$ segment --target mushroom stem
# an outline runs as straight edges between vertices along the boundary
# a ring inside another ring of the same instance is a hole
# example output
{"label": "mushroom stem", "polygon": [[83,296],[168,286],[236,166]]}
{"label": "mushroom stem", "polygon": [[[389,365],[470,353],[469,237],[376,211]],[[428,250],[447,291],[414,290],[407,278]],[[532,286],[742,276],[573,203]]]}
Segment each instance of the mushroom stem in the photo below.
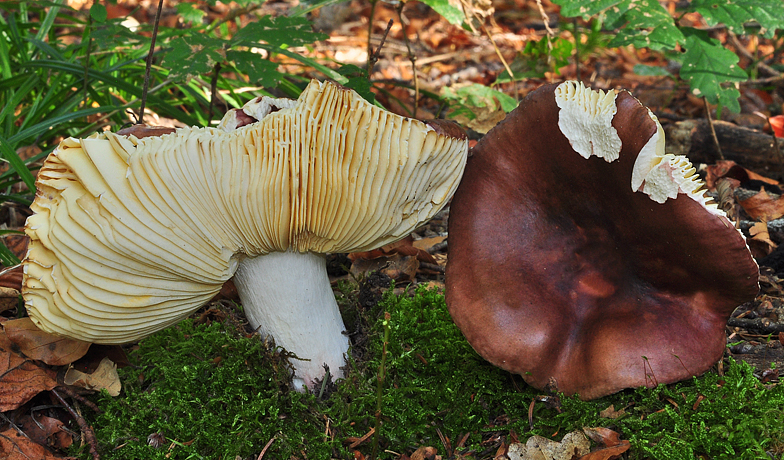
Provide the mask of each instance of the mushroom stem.
{"label": "mushroom stem", "polygon": [[276,252],[240,261],[234,280],[246,316],[251,326],[263,336],[272,336],[276,344],[295,354],[297,358],[293,363],[295,374],[293,384],[296,389],[302,391],[305,386],[312,388],[315,380],[324,377],[324,364],[328,365],[333,378],[342,377],[341,367],[345,365],[345,357],[349,344],[345,329],[326,270],[326,259],[320,253]]}

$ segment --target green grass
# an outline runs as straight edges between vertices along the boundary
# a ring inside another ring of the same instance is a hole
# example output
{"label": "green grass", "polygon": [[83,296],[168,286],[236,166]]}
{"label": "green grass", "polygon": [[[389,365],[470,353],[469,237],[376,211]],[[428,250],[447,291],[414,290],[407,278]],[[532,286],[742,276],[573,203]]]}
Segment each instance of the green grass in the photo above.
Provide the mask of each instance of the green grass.
{"label": "green grass", "polygon": [[[449,319],[442,295],[421,289],[414,298],[387,294],[375,310],[363,314],[372,320],[365,362],[352,362],[350,371],[334,393],[320,401],[315,395],[292,392],[287,389],[288,369],[283,354],[269,350],[257,337],[245,338],[233,326],[219,323],[195,326],[191,319],[146,339],[131,355],[134,366],[121,370],[125,390],[120,397],[101,396],[98,402],[104,413],[91,415],[89,422],[95,428],[104,459],[215,459],[256,458],[264,445],[274,438],[264,458],[354,458],[342,440],[363,436],[375,425],[377,375],[382,353],[384,311],[390,312],[389,339],[385,366],[388,374],[382,389],[379,458],[397,458],[390,452],[409,453],[421,446],[435,446],[442,455],[446,454],[438,431],[454,445],[467,433],[471,433],[460,452],[477,458],[492,458],[498,443],[482,443],[496,433],[507,437],[512,430],[523,441],[534,433],[559,440],[565,433],[587,426],[604,426],[615,430],[631,442],[630,459],[757,459],[784,458],[784,386],[763,386],[745,363],[729,361],[724,377],[712,373],[674,385],[628,391],[590,402],[562,396],[558,409],[537,401],[530,430],[527,411],[532,400],[543,393],[526,386],[521,378],[495,368],[478,357]],[[598,415],[611,404],[626,411],[626,416],[611,421]],[[160,431],[170,440],[159,450],[147,445],[147,436]],[[369,456],[373,445],[371,438],[355,449]],[[84,447],[80,457],[89,458]]]}

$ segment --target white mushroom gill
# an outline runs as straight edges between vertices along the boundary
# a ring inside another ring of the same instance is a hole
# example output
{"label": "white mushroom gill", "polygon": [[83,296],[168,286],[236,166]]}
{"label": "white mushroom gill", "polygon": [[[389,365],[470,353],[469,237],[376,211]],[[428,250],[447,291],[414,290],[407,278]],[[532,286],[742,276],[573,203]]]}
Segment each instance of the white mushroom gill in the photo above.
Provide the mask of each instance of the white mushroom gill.
{"label": "white mushroom gill", "polygon": [[567,81],[556,87],[555,94],[556,103],[560,109],[558,125],[562,133],[566,136],[574,150],[586,159],[593,155],[598,156],[608,162],[612,162],[618,158],[622,144],[616,130],[612,125],[613,118],[617,111],[615,100],[618,92],[611,90],[606,92],[585,87],[582,82]]}
{"label": "white mushroom gill", "polygon": [[[612,122],[617,110],[615,102],[618,92],[614,90],[607,91],[595,90],[585,87],[581,82],[567,81],[558,85],[555,91],[555,99],[559,109],[559,128],[569,141],[573,149],[587,160],[592,154],[611,162],[619,158],[622,143]],[[655,122],[658,129],[638,154],[633,167],[631,182],[631,190],[646,193],[654,202],[663,203],[668,199],[675,199],[681,192],[696,201],[712,213],[721,216],[726,216],[710,198],[705,196],[707,191],[689,160],[683,155],[665,154],[665,134],[656,116],[649,110],[649,115]]]}
{"label": "white mushroom gill", "polygon": [[348,343],[325,269],[323,253],[363,251],[400,239],[443,207],[458,185],[467,158],[467,139],[441,133],[422,122],[401,117],[371,106],[354,92],[330,83],[312,82],[297,101],[253,100],[244,110],[255,121],[243,126],[225,119],[220,128],[184,128],[164,136],[141,138],[104,134],[85,139],[66,139],[46,160],[38,175],[38,192],[25,230],[32,240],[25,260],[24,299],[30,316],[42,329],[97,343],[133,342],[182,319],[216,295],[223,283],[237,273],[236,283],[250,324],[302,359],[293,363],[302,382],[307,385],[323,374],[323,363],[328,363],[333,377],[339,374]]}

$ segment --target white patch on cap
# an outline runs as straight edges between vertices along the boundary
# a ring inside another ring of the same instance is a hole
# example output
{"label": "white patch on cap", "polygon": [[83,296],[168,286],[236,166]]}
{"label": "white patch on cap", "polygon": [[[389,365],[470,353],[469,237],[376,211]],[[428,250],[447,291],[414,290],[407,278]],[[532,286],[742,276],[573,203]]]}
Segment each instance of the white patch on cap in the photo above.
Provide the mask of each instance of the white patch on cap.
{"label": "white patch on cap", "polygon": [[580,82],[568,81],[559,85],[555,91],[556,103],[560,109],[558,125],[561,131],[568,139],[573,149],[583,157],[587,159],[592,155],[598,156],[608,162],[618,159],[622,144],[621,140],[612,124],[613,118],[617,111],[615,100],[617,95],[616,91],[604,92],[600,90],[596,91],[586,87]]}
{"label": "white patch on cap", "polygon": [[641,191],[647,194],[650,198],[658,203],[663,203],[669,198],[675,199],[679,193],[683,193],[699,203],[710,212],[716,215],[726,216],[710,198],[705,197],[706,190],[703,188],[704,184],[697,174],[695,169],[686,156],[665,153],[665,134],[656,116],[649,109],[648,114],[657,126],[657,131],[640,151],[633,167],[631,182],[632,191]]}

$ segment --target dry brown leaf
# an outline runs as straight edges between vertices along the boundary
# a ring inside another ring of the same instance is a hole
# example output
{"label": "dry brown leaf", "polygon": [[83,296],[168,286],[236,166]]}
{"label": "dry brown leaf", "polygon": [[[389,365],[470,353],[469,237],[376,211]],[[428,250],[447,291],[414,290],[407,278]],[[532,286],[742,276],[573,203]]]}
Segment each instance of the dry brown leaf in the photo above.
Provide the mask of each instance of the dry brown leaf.
{"label": "dry brown leaf", "polygon": [[610,405],[609,407],[599,413],[599,416],[603,418],[616,419],[626,415],[625,409],[621,409],[617,411],[615,410],[614,405]]}
{"label": "dry brown leaf", "polygon": [[581,431],[574,431],[565,435],[560,443],[540,436],[532,436],[525,444],[517,443],[510,445],[507,454],[510,460],[571,460],[574,458],[579,458],[589,453],[590,449],[590,443],[587,437]]}
{"label": "dry brown leaf", "polygon": [[784,197],[774,198],[769,195],[763,187],[759,193],[747,199],[738,201],[743,208],[753,219],[758,220],[770,221],[778,218],[784,216]]}
{"label": "dry brown leaf", "polygon": [[64,384],[71,385],[91,390],[99,391],[105,388],[111,396],[119,396],[122,387],[120,379],[116,369],[116,365],[108,358],[104,358],[100,363],[97,369],[91,374],[84,373],[73,368],[69,368],[64,377]]}
{"label": "dry brown leaf", "polygon": [[[3,459],[8,460],[54,460],[58,459],[62,460],[62,457],[57,457],[53,455],[40,445],[21,434],[12,427],[0,433],[0,453],[4,454]],[[74,457],[67,457],[71,459]]]}
{"label": "dry brown leaf", "polygon": [[413,237],[410,235],[405,238],[393,243],[386,245],[374,250],[363,252],[352,253],[348,255],[349,260],[354,261],[358,259],[364,259],[369,260],[399,254],[407,256],[415,256],[419,261],[435,264],[438,262],[426,250],[416,247]]}
{"label": "dry brown leaf", "polygon": [[84,356],[90,347],[90,343],[77,340],[45,332],[37,328],[30,318],[22,318],[6,321],[3,325],[6,334],[13,343],[19,347],[19,351],[29,358],[39,360],[49,365],[55,366],[69,364]]}
{"label": "dry brown leaf", "polygon": [[583,432],[593,441],[601,445],[609,447],[617,445],[620,443],[620,437],[619,433],[604,427],[584,427]]}
{"label": "dry brown leaf", "polygon": [[620,456],[630,448],[630,442],[626,440],[622,440],[619,444],[611,447],[607,447],[593,451],[579,458],[579,460],[611,460],[619,458]]}
{"label": "dry brown leaf", "polygon": [[20,418],[17,424],[32,441],[43,446],[47,446],[59,449],[65,449],[69,447],[73,444],[73,439],[65,429],[64,423],[58,419],[41,415],[36,415],[34,420],[30,415],[25,415]]}
{"label": "dry brown leaf", "polygon": [[56,375],[54,371],[40,367],[34,362],[13,351],[14,345],[7,337],[4,330],[0,329],[0,412],[16,409],[43,391],[49,391],[57,386]]}
{"label": "dry brown leaf", "polygon": [[778,181],[768,178],[738,165],[734,161],[728,160],[720,160],[715,165],[711,165],[706,168],[706,184],[710,190],[714,190],[717,181],[722,178],[726,178],[736,180],[739,184],[751,180],[759,181],[773,185],[779,185]]}
{"label": "dry brown leaf", "polygon": [[19,306],[20,301],[19,300],[20,293],[18,290],[0,285],[0,312],[13,309]]}
{"label": "dry brown leaf", "polygon": [[431,446],[421,447],[416,450],[410,457],[411,460],[434,460],[437,455],[437,449]]}
{"label": "dry brown leaf", "polygon": [[444,236],[437,236],[433,237],[428,237],[417,240],[412,243],[413,247],[428,252],[436,245],[442,243],[448,237]]}

